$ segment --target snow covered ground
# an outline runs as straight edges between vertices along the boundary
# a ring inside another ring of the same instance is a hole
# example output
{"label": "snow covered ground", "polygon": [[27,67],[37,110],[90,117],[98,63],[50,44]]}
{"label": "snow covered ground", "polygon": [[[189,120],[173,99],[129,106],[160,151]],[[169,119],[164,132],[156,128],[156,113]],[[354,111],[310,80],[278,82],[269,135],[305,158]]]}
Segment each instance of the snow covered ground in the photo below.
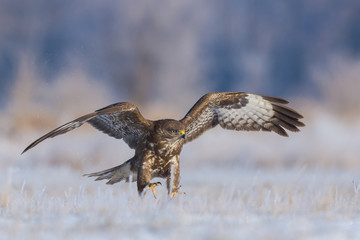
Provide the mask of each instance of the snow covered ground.
{"label": "snow covered ground", "polygon": [[14,135],[2,133],[0,137],[0,239],[356,239],[360,238],[360,150],[359,146],[360,124],[345,124],[330,115],[323,114],[305,121],[307,125],[301,133],[291,134],[289,138],[283,138],[271,133],[253,133],[225,131],[219,128],[211,130],[194,142],[184,146],[181,158],[181,186],[186,195],[178,195],[169,202],[164,187],[158,187],[158,198],[154,199],[150,191],[143,200],[138,197],[135,184],[121,183],[110,186],[82,176],[82,174],[111,167],[121,163],[131,157],[133,152],[122,142],[90,129],[78,130],[56,138],[47,140],[25,154],[19,154],[33,140],[46,132],[30,131]]}

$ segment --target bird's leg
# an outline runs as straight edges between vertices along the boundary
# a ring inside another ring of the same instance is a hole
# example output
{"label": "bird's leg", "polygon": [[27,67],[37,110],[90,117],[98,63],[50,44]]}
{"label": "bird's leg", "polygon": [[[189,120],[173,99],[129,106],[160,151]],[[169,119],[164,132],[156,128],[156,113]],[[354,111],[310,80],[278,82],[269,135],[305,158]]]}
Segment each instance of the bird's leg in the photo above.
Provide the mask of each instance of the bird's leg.
{"label": "bird's leg", "polygon": [[170,196],[170,200],[171,199],[174,197],[175,193],[180,194],[185,194],[185,192],[180,191],[181,185],[177,187],[173,186],[172,189]]}
{"label": "bird's leg", "polygon": [[155,199],[156,199],[156,192],[155,187],[163,184],[160,183],[162,182],[158,182],[154,183],[150,183],[147,185],[147,189],[151,189]]}
{"label": "bird's leg", "polygon": [[[170,199],[172,199],[174,197],[175,193],[181,194],[185,194],[185,193],[180,191],[181,186],[179,185],[180,179],[180,170],[178,160],[177,162],[171,165],[170,173],[168,178],[167,179],[167,184],[168,194],[170,195]],[[172,188],[171,185],[171,180],[173,180],[172,184]]]}
{"label": "bird's leg", "polygon": [[144,188],[151,189],[155,199],[156,197],[156,192],[155,187],[161,185],[161,183],[159,182],[152,183],[150,182],[151,178],[151,169],[145,165],[146,166],[143,166],[138,169],[137,182],[138,191],[140,196],[142,197],[146,194],[145,193],[144,189],[146,189]]}

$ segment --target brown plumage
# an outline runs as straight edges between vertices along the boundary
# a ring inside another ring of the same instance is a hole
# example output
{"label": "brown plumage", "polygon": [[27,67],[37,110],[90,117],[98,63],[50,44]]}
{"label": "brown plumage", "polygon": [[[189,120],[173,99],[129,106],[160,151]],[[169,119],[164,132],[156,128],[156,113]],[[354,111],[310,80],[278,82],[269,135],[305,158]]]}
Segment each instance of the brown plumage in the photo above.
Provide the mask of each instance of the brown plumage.
{"label": "brown plumage", "polygon": [[135,156],[122,164],[110,169],[85,175],[91,177],[97,177],[96,180],[108,179],[108,184],[113,184],[117,182],[130,180],[137,181],[138,191],[141,195],[146,187],[152,190],[155,197],[155,187],[159,183],[150,183],[151,179],[157,177],[166,178],[167,188],[171,198],[176,193],[180,193],[180,180],[179,157],[183,144],[194,140],[207,130],[219,125],[224,129],[252,131],[272,131],[282,136],[288,136],[285,130],[296,132],[305,124],[298,120],[303,117],[293,109],[283,106],[289,101],[276,97],[238,92],[222,92],[220,93],[209,93],[200,98],[183,119],[179,120],[166,119],[155,121],[145,119],[134,104],[125,102],[116,103],[76,119],[53,130],[30,144],[23,153],[48,138],[63,134],[76,128],[87,122],[97,129],[113,137],[124,140],[130,148],[135,149]]}

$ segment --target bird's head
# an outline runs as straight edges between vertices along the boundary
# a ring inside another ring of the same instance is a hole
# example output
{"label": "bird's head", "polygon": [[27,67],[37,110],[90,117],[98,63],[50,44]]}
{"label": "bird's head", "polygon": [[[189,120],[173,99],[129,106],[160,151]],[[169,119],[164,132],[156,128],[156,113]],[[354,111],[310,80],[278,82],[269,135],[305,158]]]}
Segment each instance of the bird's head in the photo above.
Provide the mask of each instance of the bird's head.
{"label": "bird's head", "polygon": [[177,120],[165,119],[164,120],[160,120],[156,122],[155,129],[156,133],[162,138],[164,138],[171,141],[177,140],[181,140],[185,139],[185,125]]}

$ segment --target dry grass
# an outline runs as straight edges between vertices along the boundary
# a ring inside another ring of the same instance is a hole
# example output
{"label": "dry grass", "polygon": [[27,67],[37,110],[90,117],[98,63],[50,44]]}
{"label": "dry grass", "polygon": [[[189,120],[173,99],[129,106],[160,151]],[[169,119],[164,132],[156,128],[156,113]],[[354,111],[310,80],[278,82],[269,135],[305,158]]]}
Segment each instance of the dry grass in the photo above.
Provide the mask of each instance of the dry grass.
{"label": "dry grass", "polygon": [[[348,182],[344,172],[333,172],[319,171],[303,173],[298,177],[297,170],[260,172],[254,169],[221,169],[208,167],[205,172],[200,173],[194,169],[183,169],[183,187],[187,194],[177,196],[171,202],[167,199],[164,188],[159,188],[158,199],[154,199],[150,192],[142,199],[138,198],[134,183],[130,185],[124,183],[108,187],[102,183],[96,183],[79,176],[79,172],[70,171],[66,169],[32,169],[23,175],[24,170],[11,173],[13,179],[6,187],[8,191],[1,190],[1,198],[7,201],[1,206],[0,213],[3,228],[2,233],[11,238],[42,238],[61,239],[65,237],[75,238],[114,238],[120,235],[122,239],[139,238],[175,239],[190,238],[216,239],[220,238],[235,239],[243,238],[262,239],[272,236],[276,239],[288,239],[295,235],[301,238],[330,238],[336,235],[341,237],[360,236],[358,219],[359,213],[359,184]],[[56,176],[56,179],[49,180],[49,176]],[[215,179],[209,180],[209,174]],[[38,178],[44,178],[40,183]]]}

